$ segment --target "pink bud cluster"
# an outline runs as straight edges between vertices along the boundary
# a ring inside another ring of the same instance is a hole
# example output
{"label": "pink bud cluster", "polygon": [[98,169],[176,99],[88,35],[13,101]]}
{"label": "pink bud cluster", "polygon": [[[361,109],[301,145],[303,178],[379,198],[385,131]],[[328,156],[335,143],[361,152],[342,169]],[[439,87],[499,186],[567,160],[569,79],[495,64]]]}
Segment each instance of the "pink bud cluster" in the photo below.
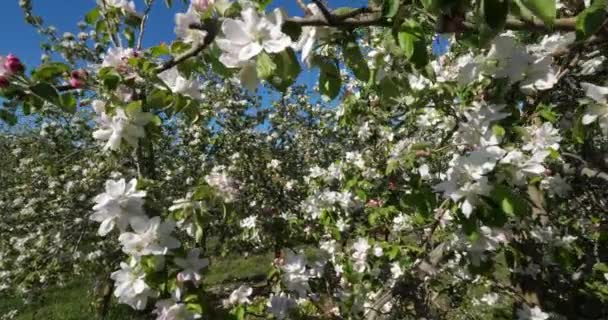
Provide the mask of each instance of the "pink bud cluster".
{"label": "pink bud cluster", "polygon": [[214,4],[214,0],[191,0],[191,4],[194,9],[199,12],[203,12],[207,10],[210,6]]}
{"label": "pink bud cluster", "polygon": [[0,56],[0,88],[6,88],[9,84],[9,77],[17,73],[22,73],[24,70],[24,66],[18,57],[12,54],[7,55],[9,56],[3,57]]}
{"label": "pink bud cluster", "polygon": [[84,87],[84,84],[85,86],[88,75],[88,74],[85,70],[79,69],[78,70],[74,70],[71,72],[71,76],[69,82],[70,86],[73,88],[78,89]]}

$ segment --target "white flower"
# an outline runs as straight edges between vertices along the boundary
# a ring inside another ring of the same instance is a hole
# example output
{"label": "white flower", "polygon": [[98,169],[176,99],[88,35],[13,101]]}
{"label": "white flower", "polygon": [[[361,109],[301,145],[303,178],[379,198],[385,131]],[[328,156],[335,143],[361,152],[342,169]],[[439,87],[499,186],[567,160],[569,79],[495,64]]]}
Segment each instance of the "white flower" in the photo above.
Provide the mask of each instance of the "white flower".
{"label": "white flower", "polygon": [[199,272],[203,269],[208,266],[209,260],[205,258],[199,258],[200,253],[200,249],[196,248],[189,251],[185,259],[177,257],[174,260],[176,265],[182,268],[182,271],[179,272],[177,276],[178,280],[182,282],[191,281],[195,283],[195,284],[200,282],[202,278]]}
{"label": "white flower", "polygon": [[534,308],[530,308],[527,304],[523,304],[521,308],[517,310],[517,316],[518,316],[517,320],[544,320],[549,319],[549,314],[545,313],[537,306],[532,307]]}
{"label": "white flower", "polygon": [[494,61],[495,65],[489,67],[488,72],[497,78],[509,78],[512,84],[523,79],[528,65],[531,61],[532,57],[528,54],[523,46],[521,46],[513,36],[509,34],[504,34],[495,38],[488,53],[487,58]]}
{"label": "white flower", "polygon": [[498,300],[500,296],[496,293],[487,293],[483,295],[480,300],[490,306],[491,306],[495,305]]}
{"label": "white flower", "polygon": [[281,163],[280,161],[276,159],[272,159],[268,165],[266,166],[270,169],[277,169],[279,168]]}
{"label": "white flower", "polygon": [[366,238],[359,237],[353,245],[353,251],[352,256],[354,260],[354,266],[355,271],[360,273],[365,271],[366,267],[367,252],[371,247],[368,242]]}
{"label": "white flower", "polygon": [[129,13],[136,14],[136,10],[134,1],[120,0],[97,0],[97,4],[102,8],[116,8],[121,10],[125,13]]}
{"label": "white flower", "polygon": [[175,33],[177,37],[186,43],[191,43],[196,44],[203,43],[206,36],[207,32],[202,30],[196,29],[189,27],[192,25],[196,25],[201,23],[200,17],[197,11],[196,12],[191,6],[186,13],[177,13],[175,16]]}
{"label": "white flower", "polygon": [[538,44],[528,46],[527,50],[535,54],[546,55],[550,55],[558,52],[563,49],[565,49],[576,40],[576,35],[573,31],[565,34],[556,33],[551,35],[546,35],[542,38],[540,43]]}
{"label": "white flower", "polygon": [[559,142],[563,139],[561,137],[559,134],[559,130],[553,127],[553,125],[549,122],[545,122],[542,126],[538,127],[526,127],[530,133],[525,145],[521,148],[524,150],[533,152],[540,151],[544,151],[550,148],[554,150],[558,150],[560,146]]}
{"label": "white flower", "polygon": [[132,108],[128,114],[121,108],[116,108],[116,114],[111,116],[105,112],[105,103],[97,100],[93,102],[93,107],[98,116],[97,121],[100,128],[93,132],[93,137],[98,140],[107,141],[103,150],[117,150],[120,146],[123,139],[133,147],[138,147],[139,139],[146,137],[144,126],[153,119],[153,115],[149,113],[141,111],[141,108]]}
{"label": "white flower", "polygon": [[236,182],[232,178],[228,176],[223,166],[217,166],[212,169],[211,173],[205,176],[205,181],[211,186],[217,189],[223,198],[225,202],[231,202],[235,200],[238,194],[238,190],[236,186]]}
{"label": "white flower", "polygon": [[200,100],[202,97],[200,88],[201,84],[195,79],[187,79],[181,75],[177,69],[177,66],[163,72],[157,75],[169,88],[173,93],[176,93],[191,97],[191,98]]}
{"label": "white flower", "polygon": [[241,12],[242,20],[228,19],[224,20],[222,27],[222,31],[224,38],[217,39],[216,42],[223,51],[220,60],[228,67],[240,67],[243,62],[247,62],[263,51],[270,53],[277,53],[282,51],[291,45],[291,41],[289,37],[280,30],[284,19],[280,10],[275,10],[272,15],[264,17],[259,16],[254,8],[250,7]]}
{"label": "white flower", "polygon": [[582,124],[587,125],[597,121],[604,135],[608,136],[608,87],[597,86],[590,83],[581,83],[581,85],[586,91],[586,96],[594,100],[596,103],[588,105],[582,117]]}
{"label": "white flower", "polygon": [[[313,52],[315,48],[315,43],[320,39],[325,37],[330,33],[329,29],[325,27],[320,27],[306,26],[302,28],[302,32],[298,41],[298,42],[293,45],[294,49],[301,50],[301,61],[305,63],[310,67],[312,62]],[[312,17],[323,18],[322,12],[315,3],[311,3],[307,5],[308,10],[312,13]]]}
{"label": "white flower", "polygon": [[114,47],[108,49],[107,53],[101,56],[103,60],[101,66],[102,67],[113,67],[120,71],[124,71],[129,68],[128,61],[129,59],[137,56],[137,52],[131,48]]}
{"label": "white flower", "polygon": [[528,53],[517,41],[511,34],[504,34],[495,38],[493,42],[487,57],[492,63],[486,65],[486,72],[490,73],[496,78],[508,78],[512,84],[521,81],[520,88],[525,94],[530,94],[538,90],[546,90],[552,88],[558,81],[555,70],[552,66],[553,61],[552,56],[548,55],[535,56]]}
{"label": "white flower", "polygon": [[537,91],[547,90],[553,87],[558,81],[558,79],[555,70],[552,65],[553,59],[550,55],[537,59],[529,65],[525,73],[526,77],[521,81],[520,86],[521,91],[526,94],[531,94]]}
{"label": "white flower", "polygon": [[320,249],[325,251],[326,252],[331,256],[332,259],[332,261],[335,256],[337,249],[337,244],[336,240],[332,239],[331,240],[323,241],[322,240],[319,244],[319,247]]}
{"label": "white flower", "polygon": [[410,216],[401,213],[393,219],[393,225],[392,229],[396,232],[400,232],[411,228],[411,220]]}
{"label": "white flower", "polygon": [[361,140],[367,140],[372,134],[372,128],[371,130],[369,121],[365,121],[362,126],[359,127],[357,135]]}
{"label": "white flower", "polygon": [[467,54],[460,56],[456,61],[455,67],[458,75],[457,78],[459,85],[468,85],[471,83],[478,81],[482,78],[482,57],[476,57],[471,53],[467,53]]}
{"label": "white flower", "polygon": [[397,279],[403,275],[404,273],[398,262],[393,262],[390,269],[391,273],[393,279]]}
{"label": "white flower", "polygon": [[144,202],[143,198],[146,196],[146,191],[136,191],[137,180],[133,179],[127,184],[123,178],[117,181],[111,180],[107,180],[105,184],[105,192],[96,196],[94,200],[96,204],[92,209],[96,211],[91,215],[91,219],[101,223],[98,232],[99,236],[104,236],[110,232],[115,226],[122,232],[126,231],[128,225],[139,219],[145,218],[142,206]]}
{"label": "white flower", "polygon": [[478,265],[485,257],[485,251],[494,251],[498,248],[501,243],[507,243],[508,241],[507,234],[503,231],[499,229],[493,229],[484,225],[479,228],[479,237],[475,241],[471,243],[466,236],[463,236],[462,239],[466,244],[467,249],[471,259],[472,265]]}
{"label": "white flower", "polygon": [[578,64],[581,68],[580,75],[592,75],[604,69],[603,63],[606,61],[606,57],[604,55],[600,55],[589,59],[582,59]]}
{"label": "white flower", "polygon": [[308,290],[310,289],[308,281],[311,276],[310,272],[306,269],[306,261],[304,255],[300,254],[295,254],[290,251],[285,251],[284,257],[284,262],[281,268],[284,272],[283,279],[288,290],[296,293],[300,297],[305,297]]}
{"label": "white flower", "polygon": [[546,170],[543,164],[544,160],[551,153],[548,151],[539,151],[530,156],[528,156],[517,150],[512,150],[499,162],[502,164],[509,164],[514,167],[511,173],[515,179],[512,182],[516,184],[524,184],[526,176],[537,176],[543,174]]}
{"label": "white flower", "polygon": [[278,53],[286,49],[291,45],[291,41],[289,37],[280,30],[284,20],[283,14],[279,9],[275,9],[273,13],[263,17],[258,15],[254,8],[249,7],[241,11],[242,20],[230,19],[225,19],[221,28],[224,37],[216,39],[216,44],[223,51],[219,59],[224,65],[230,68],[241,68],[240,77],[240,82],[249,89],[254,90],[257,85],[258,77],[254,58],[263,51],[269,53]]}
{"label": "white flower", "polygon": [[253,292],[252,288],[247,285],[241,285],[241,286],[233,291],[232,292],[226,302],[227,305],[244,304],[250,304],[251,302],[249,298]]}
{"label": "white flower", "polygon": [[254,229],[256,226],[257,216],[253,216],[253,215],[241,220],[240,224],[241,228],[248,229]]}
{"label": "white flower", "polygon": [[195,313],[189,310],[185,304],[177,302],[172,299],[158,300],[154,312],[157,316],[156,320],[192,320],[201,318],[201,315]]}
{"label": "white flower", "polygon": [[296,302],[284,293],[280,293],[279,295],[271,294],[267,305],[270,312],[279,320],[285,319],[289,314],[289,310],[296,306]]}
{"label": "white flower", "polygon": [[148,219],[140,219],[131,225],[135,232],[127,232],[123,233],[118,237],[123,247],[123,252],[136,256],[151,255],[166,255],[170,249],[174,249],[180,247],[180,242],[170,234],[175,229],[175,225],[172,221],[162,222],[159,216]]}
{"label": "white flower", "polygon": [[562,178],[560,174],[555,174],[557,175],[547,177],[541,181],[541,187],[546,190],[552,195],[556,195],[560,197],[566,197],[572,188],[564,178]]}
{"label": "white flower", "polygon": [[373,247],[373,252],[374,256],[379,257],[381,257],[383,255],[383,251],[382,247],[376,245],[376,246]]}
{"label": "white flower", "polygon": [[408,74],[407,78],[411,89],[415,91],[420,91],[432,85],[432,82],[423,76],[422,75]]}
{"label": "white flower", "polygon": [[121,270],[116,271],[111,274],[111,279],[115,280],[115,285],[114,296],[117,297],[120,303],[127,304],[137,310],[143,310],[146,306],[148,298],[157,296],[156,292],[146,284],[145,279],[146,274],[140,266],[136,264],[135,259],[129,264],[121,262]]}

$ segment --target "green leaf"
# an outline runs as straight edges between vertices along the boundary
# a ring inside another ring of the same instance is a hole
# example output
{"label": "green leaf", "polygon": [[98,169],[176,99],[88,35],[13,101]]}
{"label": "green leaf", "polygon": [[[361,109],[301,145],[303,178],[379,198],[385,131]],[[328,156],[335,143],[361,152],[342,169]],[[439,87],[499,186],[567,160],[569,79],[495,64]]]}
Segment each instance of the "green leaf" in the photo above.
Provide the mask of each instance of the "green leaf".
{"label": "green leaf", "polygon": [[256,70],[259,78],[264,79],[268,79],[273,76],[273,75],[277,69],[277,65],[270,56],[266,52],[262,52],[257,56]]}
{"label": "green leaf", "polygon": [[577,144],[582,144],[585,142],[586,134],[586,129],[585,125],[582,124],[582,115],[577,118],[571,131],[572,135],[572,137]]}
{"label": "green leaf", "polygon": [[107,68],[102,68],[98,73],[99,77],[102,81],[103,85],[110,90],[113,90],[117,88],[119,83],[120,82],[122,78],[121,76],[114,68],[110,67],[105,67]]}
{"label": "green leaf", "polygon": [[339,70],[336,63],[329,62],[324,60],[325,59],[317,58],[313,60],[315,65],[319,66],[320,70],[319,79],[319,84],[320,92],[323,97],[328,100],[332,100],[337,97],[340,91],[341,87],[341,79]]}
{"label": "green leaf", "polygon": [[402,51],[407,59],[409,59],[413,56],[415,48],[415,42],[419,39],[416,36],[406,31],[401,31],[397,33],[397,42]]}
{"label": "green leaf", "polygon": [[164,0],[164,2],[168,9],[169,8],[172,6],[173,2],[173,0]]}
{"label": "green leaf", "polygon": [[42,82],[34,85],[29,88],[31,91],[42,99],[46,101],[50,102],[54,104],[58,104],[59,99],[59,95],[56,89],[51,85],[47,83]]}
{"label": "green leaf", "polygon": [[4,121],[6,123],[12,126],[16,124],[17,122],[17,118],[14,113],[11,112],[5,109],[0,109],[0,119]]}
{"label": "green leaf", "polygon": [[99,11],[99,7],[95,7],[95,8],[91,10],[85,15],[84,20],[87,24],[92,25],[96,22],[99,17],[100,13]]}
{"label": "green leaf", "polygon": [[157,57],[170,54],[170,50],[167,44],[163,43],[161,44],[153,47],[149,49],[149,50],[152,55],[152,56]]}
{"label": "green leaf", "polygon": [[491,194],[491,197],[501,209],[503,212],[509,216],[513,216],[517,215],[520,216],[525,215],[528,211],[528,207],[524,199],[519,195],[515,193],[508,187],[504,185],[500,184],[495,186]]}
{"label": "green leaf", "polygon": [[607,10],[608,2],[607,0],[595,0],[591,6],[586,9],[577,16],[576,25],[576,36],[577,40],[582,40],[587,38],[599,31],[603,24],[606,20],[608,14]]}
{"label": "green leaf", "polygon": [[426,42],[424,36],[424,31],[416,21],[409,20],[404,22],[395,30],[393,34],[397,43],[401,49],[406,58],[410,60],[417,68],[424,67],[428,62],[428,55]]}
{"label": "green leaf", "polygon": [[71,93],[64,93],[60,98],[60,105],[61,109],[67,112],[72,114],[76,112],[77,106],[77,101],[75,96]]}
{"label": "green leaf", "polygon": [[389,18],[391,18],[396,15],[399,9],[400,4],[400,0],[383,0],[382,9],[382,16]]}
{"label": "green leaf", "polygon": [[142,102],[141,100],[137,100],[130,103],[125,107],[125,112],[128,116],[132,116],[140,112],[142,108]]}
{"label": "green leaf", "polygon": [[352,41],[348,41],[343,48],[343,52],[346,65],[352,70],[356,78],[364,82],[368,82],[370,75],[370,71],[366,61],[363,56],[356,42]]}
{"label": "green leaf", "polygon": [[546,26],[553,26],[556,16],[556,0],[521,0],[521,3],[537,17],[543,21]]}
{"label": "green leaf", "polygon": [[69,72],[71,68],[67,64],[56,62],[51,63],[47,63],[42,65],[35,70],[34,71],[32,77],[36,80],[45,81],[49,81],[64,74]]}
{"label": "green leaf", "polygon": [[487,25],[494,30],[499,31],[504,28],[509,10],[509,0],[483,0],[481,5],[483,16]]}
{"label": "green leaf", "polygon": [[276,71],[272,74],[265,78],[272,86],[281,91],[285,91],[288,87],[294,83],[301,71],[301,68],[294,51],[290,48],[281,52],[281,53],[272,55],[272,60],[276,65]]}

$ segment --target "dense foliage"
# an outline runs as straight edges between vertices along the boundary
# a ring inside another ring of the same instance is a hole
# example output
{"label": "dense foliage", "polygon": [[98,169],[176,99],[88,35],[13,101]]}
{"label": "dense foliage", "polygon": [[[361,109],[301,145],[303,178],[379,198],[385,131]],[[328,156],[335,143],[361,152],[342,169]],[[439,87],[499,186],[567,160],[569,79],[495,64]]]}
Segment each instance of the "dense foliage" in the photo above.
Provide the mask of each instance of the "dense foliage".
{"label": "dense foliage", "polygon": [[[608,317],[608,82],[608,2],[571,0],[371,0],[366,8],[332,8],[331,3],[297,1],[305,17],[289,17],[269,1],[191,0],[188,10],[175,16],[175,41],[146,49],[141,46],[153,1],[99,0],[79,26],[81,33],[61,35],[34,13],[32,0],[20,0],[27,22],[45,35],[43,64],[26,68],[15,54],[0,58],[1,118],[6,124],[0,137],[0,235],[0,292],[19,293],[33,300],[45,286],[69,282],[77,274],[98,274],[101,301],[111,292],[118,302],[160,319],[511,319],[598,319]],[[202,282],[213,259],[228,253],[246,254],[271,251],[275,258],[265,280],[243,281],[235,291],[211,292]],[[297,76],[310,70],[319,78],[314,88],[303,85]]]}

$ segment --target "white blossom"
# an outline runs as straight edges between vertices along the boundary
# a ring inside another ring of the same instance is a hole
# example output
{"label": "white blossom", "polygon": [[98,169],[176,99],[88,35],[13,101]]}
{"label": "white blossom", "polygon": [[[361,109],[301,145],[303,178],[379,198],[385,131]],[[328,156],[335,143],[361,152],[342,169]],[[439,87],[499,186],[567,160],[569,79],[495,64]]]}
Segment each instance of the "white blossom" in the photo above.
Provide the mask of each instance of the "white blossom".
{"label": "white blossom", "polygon": [[289,311],[296,306],[296,302],[292,298],[288,297],[285,293],[281,293],[277,295],[272,293],[268,301],[268,308],[269,312],[275,316],[279,320],[286,319],[289,314]]}
{"label": "white blossom", "polygon": [[148,219],[141,219],[131,225],[135,232],[127,232],[123,233],[118,237],[123,247],[123,252],[136,256],[151,255],[166,255],[170,249],[174,249],[180,247],[180,242],[170,234],[175,229],[175,225],[172,221],[162,222],[160,217],[155,217]]}
{"label": "white blossom", "polygon": [[172,299],[158,300],[154,312],[157,316],[156,320],[192,320],[201,318],[201,315],[195,313],[191,311],[187,308],[186,304],[178,302]]}
{"label": "white blossom", "polygon": [[605,136],[608,136],[608,87],[597,86],[590,83],[585,82],[580,84],[586,91],[586,96],[594,100],[596,103],[589,104],[583,114],[582,121],[583,125],[588,125],[596,121],[598,122],[600,128]]}
{"label": "white blossom", "polygon": [[92,209],[96,211],[91,215],[91,219],[101,223],[98,232],[99,236],[104,236],[116,227],[122,232],[126,231],[129,224],[137,223],[137,220],[145,219],[145,215],[143,211],[143,199],[146,195],[146,191],[136,191],[137,180],[133,179],[126,184],[125,179],[119,180],[107,180],[105,184],[105,192],[98,195],[94,198],[96,204]]}
{"label": "white blossom", "polygon": [[152,289],[149,286],[145,281],[146,274],[140,266],[134,260],[129,264],[122,262],[120,263],[121,269],[112,273],[111,277],[115,282],[114,296],[117,297],[119,302],[130,305],[133,308],[137,310],[141,310],[145,309],[148,299],[156,297],[157,293]]}
{"label": "white blossom", "polygon": [[244,284],[245,285],[238,286],[240,287],[234,290],[233,290],[229,297],[225,302],[226,305],[245,304],[250,304],[251,302],[249,298],[254,290],[249,286]]}
{"label": "white blossom", "polygon": [[240,79],[242,84],[253,90],[257,84],[258,78],[255,63],[251,62],[260,52],[273,53],[278,53],[291,46],[291,41],[289,37],[280,30],[284,20],[283,14],[279,9],[275,9],[272,14],[265,16],[260,16],[253,7],[248,7],[241,11],[241,20],[228,18],[223,21],[221,29],[223,36],[216,39],[216,43],[222,51],[222,53],[219,59],[224,65],[230,68],[241,68]]}
{"label": "white blossom", "polygon": [[178,280],[182,282],[191,281],[195,283],[195,284],[200,282],[202,278],[200,271],[205,268],[209,265],[209,260],[205,258],[200,258],[200,249],[196,248],[190,250],[185,258],[181,258],[177,257],[174,260],[176,265],[182,269],[177,276]]}
{"label": "white blossom", "polygon": [[122,0],[97,0],[97,4],[102,8],[116,8],[126,13],[136,14],[136,10],[134,1]]}
{"label": "white blossom", "polygon": [[186,43],[198,44],[203,43],[206,36],[208,32],[199,29],[191,28],[191,25],[197,25],[201,23],[201,19],[197,11],[191,6],[186,13],[177,13],[175,16],[175,33],[177,37]]}
{"label": "white blossom", "polygon": [[162,72],[158,76],[169,88],[173,93],[183,94],[184,95],[198,100],[202,99],[201,90],[201,85],[198,80],[194,79],[188,79],[182,76],[177,69],[177,66],[170,69]]}
{"label": "white blossom", "polygon": [[526,304],[523,304],[521,308],[517,310],[517,320],[545,320],[549,319],[549,314],[546,313],[541,310],[538,306],[533,306],[535,307],[531,308]]}
{"label": "white blossom", "polygon": [[110,115],[106,113],[105,104],[104,102],[97,100],[93,102],[93,107],[98,116],[97,120],[99,128],[93,132],[93,137],[98,140],[107,141],[104,146],[104,150],[117,150],[120,146],[123,139],[133,147],[137,147],[139,143],[139,139],[146,137],[144,126],[152,120],[153,116],[149,113],[141,111],[141,108],[131,108],[128,113],[121,108],[117,108],[114,115]]}

